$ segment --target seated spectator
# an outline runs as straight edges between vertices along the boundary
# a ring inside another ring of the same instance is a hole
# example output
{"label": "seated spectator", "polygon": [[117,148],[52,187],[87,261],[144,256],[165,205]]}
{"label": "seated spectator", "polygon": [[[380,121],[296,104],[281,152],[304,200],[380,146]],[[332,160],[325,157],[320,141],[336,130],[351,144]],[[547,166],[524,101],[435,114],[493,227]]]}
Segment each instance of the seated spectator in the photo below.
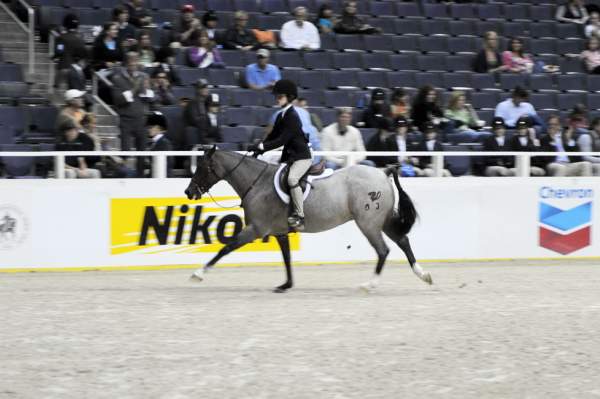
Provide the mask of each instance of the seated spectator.
{"label": "seated spectator", "polygon": [[487,31],[484,36],[483,47],[477,54],[473,61],[472,66],[474,72],[481,73],[493,73],[506,71],[507,67],[502,62],[501,56],[498,50],[498,42],[499,42],[497,33],[493,31]]}
{"label": "seated spectator", "polygon": [[210,10],[203,15],[202,20],[202,24],[207,32],[209,37],[214,44],[220,47],[220,41],[217,35],[217,28],[219,19],[217,15],[214,11]]}
{"label": "seated spectator", "polygon": [[307,21],[306,22],[307,12],[306,8],[300,6],[293,9],[294,20],[284,23],[280,32],[281,47],[285,49],[302,50],[316,50],[320,49],[321,43],[318,30],[311,22]]}
{"label": "seated spectator", "polygon": [[310,120],[311,124],[315,127],[318,133],[320,133],[323,129],[323,124],[321,119],[318,114],[309,111],[308,108],[309,104],[305,98],[299,97],[296,101],[295,107],[297,108],[301,108],[309,112]]}
{"label": "seated spectator", "polygon": [[[485,139],[483,145],[483,150],[489,152],[500,152],[509,151],[510,144],[508,139],[505,134],[506,132],[506,127],[504,121],[501,117],[495,117],[492,122],[492,131],[493,135]],[[512,174],[510,168],[513,168],[514,164],[513,157],[507,156],[484,156],[485,172],[485,176],[511,176]]]}
{"label": "seated spectator", "polygon": [[589,130],[588,113],[587,108],[584,104],[580,103],[576,104],[569,114],[567,118],[567,126],[573,129],[576,135],[582,134],[586,134]]}
{"label": "seated spectator", "polygon": [[192,126],[185,130],[185,142],[184,146],[186,149],[190,149],[199,144],[212,144],[222,142],[221,130],[222,122],[221,124],[222,115],[220,107],[220,99],[218,94],[214,93],[207,96],[204,105],[206,113],[198,118],[200,126]]}
{"label": "seated spectator", "polygon": [[[161,112],[155,111],[146,116],[146,125],[147,133],[151,141],[149,151],[172,151],[173,149],[171,142],[166,135],[168,126],[167,120]],[[167,157],[167,177],[172,177],[173,157]]]}
{"label": "seated spectator", "polygon": [[155,50],[152,44],[150,35],[149,31],[141,30],[138,36],[138,44],[135,50],[139,55],[139,59],[141,67],[149,67],[156,66],[156,55]]}
{"label": "seated spectator", "polygon": [[563,133],[559,116],[553,115],[547,119],[547,134],[541,138],[541,146],[540,150],[543,152],[557,152],[557,157],[540,157],[539,162],[545,167],[546,171],[549,176],[592,176],[592,163],[584,161],[579,156],[567,156],[565,152],[579,152],[579,148],[573,137],[574,133],[572,129],[568,129]]}
{"label": "seated spectator", "polygon": [[181,46],[191,46],[196,44],[196,40],[192,37],[194,33],[202,28],[201,22],[195,15],[195,7],[190,4],[186,4],[181,7],[181,10],[179,22],[173,32],[172,42],[178,43]]}
{"label": "seated spectator", "polygon": [[600,74],[600,38],[593,36],[588,39],[586,45],[586,49],[580,55],[580,57],[583,61],[587,71],[592,74]]}
{"label": "seated spectator", "polygon": [[590,15],[589,21],[587,26],[586,26],[584,30],[586,38],[596,37],[600,37],[600,13],[596,12],[592,12]]}
{"label": "seated spectator", "polygon": [[523,116],[527,116],[533,118],[534,124],[541,125],[539,122],[539,118],[533,106],[528,101],[529,95],[527,91],[521,87],[518,86],[513,89],[511,97],[499,103],[496,107],[494,116],[498,117],[502,117],[507,128],[515,128],[518,119]]}
{"label": "seated spectator", "polygon": [[278,67],[269,63],[270,52],[266,49],[259,49],[256,54],[257,56],[257,62],[247,66],[245,70],[245,77],[246,83],[250,89],[258,90],[267,89],[271,89],[277,81],[281,79],[281,75]]}
{"label": "seated spectator", "polygon": [[[516,127],[517,129],[517,134],[512,136],[510,143],[510,151],[527,152],[532,152],[539,151],[540,147],[540,141],[535,136],[535,132],[530,125],[530,118],[526,117],[522,117],[518,119]],[[530,176],[544,176],[545,172],[543,168],[536,165],[537,158],[530,158]],[[517,168],[510,168],[511,176],[515,176],[517,173]]]}
{"label": "seated spectator", "polygon": [[373,27],[365,23],[362,19],[357,16],[357,10],[356,1],[344,1],[344,9],[341,17],[334,26],[335,33],[344,34],[368,34],[381,33],[381,29]]}
{"label": "seated spectator", "polygon": [[[323,151],[365,151],[362,135],[358,129],[351,125],[352,117],[352,109],[344,107],[337,110],[337,121],[324,128],[321,134],[321,143]],[[325,156],[326,162],[328,168],[337,169],[345,167],[350,165],[348,157],[344,156]],[[373,162],[365,159],[365,157],[356,155],[353,160],[365,165],[374,166]]]}
{"label": "seated spectator", "polygon": [[169,47],[163,47],[158,50],[156,56],[156,60],[158,64],[157,69],[164,71],[167,75],[169,80],[172,85],[181,85],[181,80],[176,68],[174,65],[175,63],[175,57],[174,50]]}
{"label": "seated spectator", "polygon": [[152,16],[148,13],[147,9],[144,5],[144,0],[129,0],[124,4],[128,11],[129,15],[129,23],[139,28],[146,27],[150,27],[152,24]]}
{"label": "seated spectator", "polygon": [[[394,134],[388,136],[385,143],[386,147],[385,151],[403,152],[410,151],[416,145],[410,145],[408,141],[408,122],[405,118],[401,117],[393,122],[391,126],[394,132]],[[418,167],[421,161],[416,157],[411,157],[406,154],[401,154],[401,155],[385,158],[386,164],[399,164],[401,176],[408,177],[419,177],[424,176],[424,171]]]}
{"label": "seated spectator", "polygon": [[65,104],[57,116],[56,125],[58,127],[62,126],[67,121],[72,121],[79,130],[83,127],[81,123],[87,113],[84,109],[84,97],[86,93],[85,91],[81,91],[74,89],[66,91],[64,96]]}
{"label": "seated spectator", "polygon": [[404,89],[398,87],[393,89],[391,96],[390,112],[390,116],[392,119],[396,119],[400,117],[403,117],[408,120],[410,118],[411,110],[410,100],[409,96]]}
{"label": "seated spectator", "polygon": [[[577,142],[581,151],[584,152],[600,152],[600,118],[597,117],[592,121],[589,132],[586,134],[581,134],[578,139]],[[593,172],[594,176],[600,176],[600,156],[583,156],[583,160],[592,163]]]}
{"label": "seated spectator", "polygon": [[448,119],[453,128],[454,132],[467,133],[474,142],[482,133],[476,131],[485,125],[484,121],[480,120],[472,105],[466,102],[466,97],[464,92],[455,90],[449,98],[447,107],[443,115]]}
{"label": "seated spectator", "polygon": [[[394,134],[389,131],[393,129],[393,123],[387,119],[383,118],[378,118],[376,127],[377,131],[369,140],[366,144],[366,151],[375,152],[396,151],[389,148],[388,138]],[[396,163],[396,161],[393,157],[381,156],[368,156],[367,159],[373,162],[377,168],[382,168],[391,163]]]}
{"label": "seated spectator", "polygon": [[319,9],[316,24],[321,34],[328,34],[333,33],[334,26],[336,22],[335,15],[334,17],[334,12],[331,6],[327,4],[322,4]]}
{"label": "seated spectator", "polygon": [[503,52],[502,57],[504,66],[506,67],[505,71],[517,73],[533,73],[534,63],[529,54],[524,53],[524,48],[522,40],[518,38],[513,38],[509,40],[508,50]]}
{"label": "seated spectator", "polygon": [[207,80],[201,78],[194,84],[196,91],[194,99],[188,102],[183,111],[183,117],[184,125],[195,127],[198,129],[202,129],[206,123],[205,119],[207,118],[206,101],[210,94],[209,84]]}
{"label": "seated spectator", "polygon": [[372,90],[370,103],[366,110],[363,112],[362,121],[364,123],[364,127],[369,128],[376,128],[380,124],[379,119],[383,118],[387,119],[391,117],[390,107],[387,100],[385,91],[381,88],[376,88]]}
{"label": "seated spectator", "polygon": [[226,30],[223,41],[223,47],[226,49],[237,49],[247,51],[255,50],[258,46],[258,43],[252,31],[247,29],[248,15],[243,11],[237,11],[235,14],[235,25]]}
{"label": "seated spectator", "polygon": [[70,68],[80,60],[85,60],[87,57],[87,50],[84,42],[78,31],[79,21],[75,14],[67,14],[63,20],[63,26],[67,32],[62,33],[56,41],[54,51],[53,60],[57,62],[56,67],[57,72],[56,75],[55,87],[57,87],[67,78]]}
{"label": "seated spectator", "polygon": [[[73,120],[65,119],[58,128],[58,132],[61,137],[60,141],[56,146],[56,151],[94,151],[94,144],[93,140],[80,130]],[[92,157],[68,156],[65,160],[65,178],[101,178],[101,174],[99,170],[94,168],[95,164],[99,161],[99,157],[90,156]]]}
{"label": "seated spectator", "polygon": [[93,46],[93,69],[98,70],[109,69],[121,63],[123,59],[123,54],[121,46],[117,39],[118,35],[118,26],[115,22],[106,23],[102,32],[95,40]]}
{"label": "seated spectator", "polygon": [[558,21],[563,22],[573,23],[577,24],[582,25],[586,23],[589,17],[588,13],[585,7],[583,0],[568,0],[566,4],[561,5],[557,8],[555,17]]}
{"label": "seated spectator", "polygon": [[[438,152],[444,150],[442,144],[438,139],[438,131],[435,125],[428,123],[423,127],[423,138],[420,143],[412,148],[413,151],[423,151]],[[432,157],[422,157],[418,157],[418,163],[416,163],[415,172],[424,177],[435,177],[435,171]],[[444,166],[442,170],[442,177],[450,177],[452,176],[448,169]],[[412,162],[415,163],[414,159]]]}
{"label": "seated spectator", "polygon": [[112,14],[112,22],[116,23],[118,27],[118,33],[117,40],[123,50],[126,52],[133,48],[137,43],[137,33],[136,29],[133,25],[129,24],[129,13],[126,7],[122,6],[118,6],[113,9]]}
{"label": "seated spectator", "polygon": [[172,105],[176,105],[176,100],[174,95],[172,91],[171,84],[169,80],[168,75],[165,71],[159,68],[156,68],[153,73],[151,84],[151,88],[154,93],[154,97],[153,106],[156,107]]}
{"label": "seated spectator", "polygon": [[447,119],[444,118],[444,114],[442,109],[438,104],[438,98],[436,90],[431,85],[425,85],[419,89],[412,105],[411,114],[412,124],[418,129],[423,132],[424,126],[428,123],[430,123],[437,127],[445,128],[448,126]]}
{"label": "seated spectator", "polygon": [[207,32],[204,30],[195,30],[191,37],[191,41],[195,44],[187,49],[187,58],[190,66],[196,67],[202,69],[210,67],[211,68],[224,68],[225,64],[222,60],[219,50],[215,48],[209,37]]}

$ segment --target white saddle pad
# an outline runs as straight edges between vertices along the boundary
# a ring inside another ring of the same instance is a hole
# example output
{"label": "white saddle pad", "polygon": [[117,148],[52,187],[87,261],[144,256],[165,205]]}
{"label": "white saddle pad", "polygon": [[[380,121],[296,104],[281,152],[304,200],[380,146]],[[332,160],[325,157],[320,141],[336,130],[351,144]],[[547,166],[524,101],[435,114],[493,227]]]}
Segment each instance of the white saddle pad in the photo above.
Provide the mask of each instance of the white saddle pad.
{"label": "white saddle pad", "polygon": [[[278,169],[274,176],[274,186],[277,193],[280,199],[286,204],[290,204],[290,196],[283,191],[279,184],[280,180],[280,176],[287,164],[282,163]],[[315,180],[326,178],[330,176],[334,173],[334,170],[327,168],[319,175],[312,175],[308,176],[307,181],[306,189],[303,193],[303,198],[305,201],[310,192],[312,187],[311,182]]]}

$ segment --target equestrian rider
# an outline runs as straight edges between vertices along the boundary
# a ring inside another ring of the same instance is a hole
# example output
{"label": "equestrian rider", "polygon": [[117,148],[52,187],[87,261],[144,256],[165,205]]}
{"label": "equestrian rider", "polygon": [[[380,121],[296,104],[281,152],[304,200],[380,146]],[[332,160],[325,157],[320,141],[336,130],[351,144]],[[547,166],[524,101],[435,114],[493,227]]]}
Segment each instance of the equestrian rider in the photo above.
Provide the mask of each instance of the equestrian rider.
{"label": "equestrian rider", "polygon": [[298,231],[302,231],[304,227],[303,194],[299,182],[309,169],[312,163],[312,157],[307,138],[302,129],[301,121],[292,103],[298,96],[296,84],[288,79],[276,81],[273,90],[277,103],[281,110],[276,118],[272,131],[266,141],[253,145],[248,149],[258,154],[284,146],[280,162],[289,164],[288,183],[292,200],[294,211],[288,219],[288,226]]}

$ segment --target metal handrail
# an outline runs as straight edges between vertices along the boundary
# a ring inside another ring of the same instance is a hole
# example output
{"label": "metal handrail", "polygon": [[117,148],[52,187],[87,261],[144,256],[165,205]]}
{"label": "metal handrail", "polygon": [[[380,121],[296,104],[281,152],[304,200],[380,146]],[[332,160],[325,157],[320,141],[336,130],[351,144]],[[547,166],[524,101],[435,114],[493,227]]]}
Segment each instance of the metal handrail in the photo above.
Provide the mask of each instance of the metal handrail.
{"label": "metal handrail", "polygon": [[49,33],[49,38],[48,57],[51,63],[51,66],[49,72],[48,90],[50,94],[54,93],[54,89],[56,68],[56,62],[54,62],[54,58],[56,49],[56,40],[59,36],[57,32],[50,30]]}
{"label": "metal handrail", "polygon": [[[109,87],[112,87],[113,85],[106,77],[94,70],[92,77],[92,96],[94,100],[94,108],[98,104],[104,108],[109,114],[115,117],[118,117],[118,114],[107,104],[99,97],[98,92],[98,82],[99,80]],[[98,110],[94,109],[94,112],[96,112]]]}
{"label": "metal handrail", "polygon": [[35,37],[35,11],[28,3],[23,0],[17,0],[27,11],[28,15],[28,26],[22,23],[19,19],[10,9],[7,5],[0,1],[0,5],[14,20],[17,24],[24,32],[28,34],[28,72],[30,76],[34,74],[35,68],[35,53],[34,49]]}
{"label": "metal handrail", "polygon": [[[367,156],[404,156],[408,157],[423,156],[431,156],[433,160],[433,167],[435,176],[442,176],[444,157],[449,156],[512,156],[516,157],[517,176],[526,177],[530,176],[530,163],[531,157],[564,155],[569,156],[593,156],[600,157],[600,152],[516,152],[512,151],[498,152],[466,151],[451,151],[445,152],[441,151],[405,151],[401,152],[387,151],[378,152],[374,151],[363,151],[359,152],[347,151],[315,151],[313,155],[322,156],[344,156],[348,158],[349,164],[353,164],[356,157]],[[94,151],[90,152],[80,151],[75,152],[65,151],[49,151],[45,152],[0,152],[0,157],[55,157],[55,178],[64,178],[65,158],[69,156],[141,156],[152,157],[152,172],[154,178],[166,178],[166,157],[171,156],[186,156],[193,157],[201,155],[203,151]],[[241,150],[237,153],[246,153]]]}

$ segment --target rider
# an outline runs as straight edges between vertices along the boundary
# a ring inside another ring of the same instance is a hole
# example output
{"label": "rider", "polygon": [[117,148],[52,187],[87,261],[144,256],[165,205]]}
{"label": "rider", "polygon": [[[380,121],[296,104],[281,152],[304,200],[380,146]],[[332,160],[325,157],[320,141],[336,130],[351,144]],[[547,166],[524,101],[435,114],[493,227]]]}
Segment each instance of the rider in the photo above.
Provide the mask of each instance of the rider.
{"label": "rider", "polygon": [[312,163],[312,157],[307,138],[303,132],[300,118],[292,104],[298,95],[296,84],[289,80],[284,79],[276,82],[273,89],[273,93],[276,97],[277,103],[281,109],[275,121],[272,131],[266,141],[251,146],[249,150],[258,154],[284,146],[280,162],[289,164],[288,184],[294,208],[292,215],[288,219],[288,225],[292,228],[299,231],[304,230],[303,192],[299,184],[301,178],[308,170]]}

